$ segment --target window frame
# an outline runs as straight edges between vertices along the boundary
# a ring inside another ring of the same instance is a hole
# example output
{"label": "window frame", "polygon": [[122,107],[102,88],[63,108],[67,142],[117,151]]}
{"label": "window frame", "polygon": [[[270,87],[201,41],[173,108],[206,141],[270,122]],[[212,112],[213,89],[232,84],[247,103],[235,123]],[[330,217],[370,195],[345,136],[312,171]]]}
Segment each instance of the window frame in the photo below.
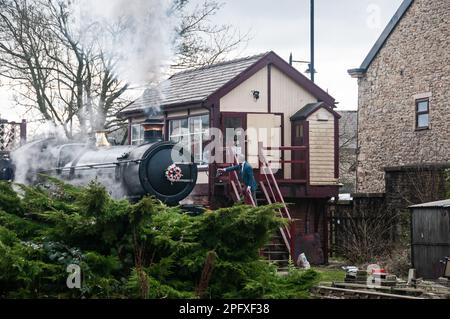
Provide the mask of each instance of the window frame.
{"label": "window frame", "polygon": [[[199,164],[199,168],[203,168],[209,165],[205,162],[204,153],[205,142],[204,135],[209,136],[210,124],[210,120],[211,118],[209,113],[201,114],[182,117],[178,118],[168,119],[168,141],[178,142],[172,138],[176,137],[186,136],[188,139],[189,151],[192,151],[193,144],[195,141],[195,136],[200,134],[201,141],[198,145],[200,148],[199,154],[201,154],[201,162],[196,164]],[[177,121],[181,121],[179,126],[181,129],[181,122],[183,121],[187,121],[187,127],[182,127],[188,130],[188,134],[172,134],[173,123]],[[195,130],[191,131],[191,128],[195,128],[192,122],[196,120],[200,119],[200,123],[202,123],[202,127],[201,132],[195,132]],[[202,117],[208,117],[206,123],[203,123]],[[206,124],[207,126],[203,128],[203,124]]]}
{"label": "window frame", "polygon": [[[426,130],[430,129],[430,98],[423,98],[419,99],[416,99],[415,104],[415,126],[416,130],[420,131],[421,130]],[[427,126],[419,126],[419,117],[423,115],[428,115],[428,119]],[[428,103],[427,104],[427,108],[426,111],[419,111],[419,104],[424,102]]]}
{"label": "window frame", "polygon": [[[141,123],[135,123],[131,125],[131,133],[130,131],[131,138],[130,136],[131,145],[142,145],[144,141],[144,136],[143,132],[144,132],[143,124]],[[138,127],[138,133],[139,131],[138,138],[135,137],[133,133],[134,132],[134,128]]]}

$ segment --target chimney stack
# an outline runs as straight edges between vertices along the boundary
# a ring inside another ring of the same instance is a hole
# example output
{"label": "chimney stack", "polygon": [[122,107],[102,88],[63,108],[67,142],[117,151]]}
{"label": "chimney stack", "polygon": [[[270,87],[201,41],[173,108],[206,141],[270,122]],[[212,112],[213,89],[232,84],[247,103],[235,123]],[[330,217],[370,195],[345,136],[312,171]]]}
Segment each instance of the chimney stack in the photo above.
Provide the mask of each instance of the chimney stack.
{"label": "chimney stack", "polygon": [[111,145],[107,139],[106,133],[107,135],[108,131],[102,130],[103,131],[98,131],[95,133],[96,143],[96,147],[100,148],[104,148],[111,147]]}
{"label": "chimney stack", "polygon": [[144,133],[144,143],[155,143],[163,141],[163,129],[164,125],[162,121],[158,119],[148,119],[143,123]]}

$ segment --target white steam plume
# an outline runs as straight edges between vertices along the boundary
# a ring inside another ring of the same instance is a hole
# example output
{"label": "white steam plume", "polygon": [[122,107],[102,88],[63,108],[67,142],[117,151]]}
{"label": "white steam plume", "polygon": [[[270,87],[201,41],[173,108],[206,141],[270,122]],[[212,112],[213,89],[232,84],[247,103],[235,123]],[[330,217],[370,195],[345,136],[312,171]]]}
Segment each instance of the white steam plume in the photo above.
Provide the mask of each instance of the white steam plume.
{"label": "white steam plume", "polygon": [[76,13],[74,17],[74,25],[78,34],[83,35],[82,40],[87,46],[91,45],[92,41],[96,41],[104,51],[108,55],[116,61],[115,70],[123,80],[136,84],[147,84],[160,80],[161,74],[168,65],[171,52],[171,44],[174,38],[174,18],[170,16],[172,0],[78,0],[73,3]]}

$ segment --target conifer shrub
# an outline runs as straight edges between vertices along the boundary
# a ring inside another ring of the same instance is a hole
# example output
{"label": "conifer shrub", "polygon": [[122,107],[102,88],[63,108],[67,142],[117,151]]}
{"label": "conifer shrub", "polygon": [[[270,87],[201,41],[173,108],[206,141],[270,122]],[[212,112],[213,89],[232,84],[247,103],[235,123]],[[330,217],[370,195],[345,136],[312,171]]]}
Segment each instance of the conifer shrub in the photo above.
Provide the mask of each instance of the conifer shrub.
{"label": "conifer shrub", "polygon": [[[318,275],[315,271],[303,272],[292,269],[287,276],[279,276],[274,266],[261,259],[259,252],[284,221],[276,216],[276,205],[255,208],[241,205],[193,216],[186,214],[178,207],[169,207],[148,196],[136,203],[112,199],[103,186],[94,181],[86,187],[75,187],[49,177],[46,184],[33,187],[0,182],[0,298],[271,298],[306,298],[310,287],[318,281]],[[66,285],[68,265],[80,265],[82,272],[82,289],[69,289]]]}

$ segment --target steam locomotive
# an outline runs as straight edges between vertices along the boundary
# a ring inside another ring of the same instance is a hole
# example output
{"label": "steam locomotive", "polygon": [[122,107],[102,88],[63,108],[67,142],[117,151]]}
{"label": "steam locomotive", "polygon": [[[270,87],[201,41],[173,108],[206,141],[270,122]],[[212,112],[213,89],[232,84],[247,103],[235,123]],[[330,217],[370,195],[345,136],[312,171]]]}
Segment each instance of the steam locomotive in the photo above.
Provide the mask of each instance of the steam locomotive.
{"label": "steam locomotive", "polygon": [[52,138],[40,140],[26,144],[10,154],[9,158],[5,157],[0,160],[0,179],[11,180],[21,183],[33,184],[39,181],[41,174],[57,177],[75,185],[85,185],[94,179],[103,184],[113,197],[136,200],[148,195],[153,196],[165,203],[170,205],[177,204],[188,196],[196,185],[198,170],[190,155],[182,149],[178,149],[174,143],[163,141],[162,128],[160,124],[147,121],[145,127],[143,145],[111,146],[106,138],[105,132],[97,132],[95,141],[85,143],[61,143],[57,138]]}

